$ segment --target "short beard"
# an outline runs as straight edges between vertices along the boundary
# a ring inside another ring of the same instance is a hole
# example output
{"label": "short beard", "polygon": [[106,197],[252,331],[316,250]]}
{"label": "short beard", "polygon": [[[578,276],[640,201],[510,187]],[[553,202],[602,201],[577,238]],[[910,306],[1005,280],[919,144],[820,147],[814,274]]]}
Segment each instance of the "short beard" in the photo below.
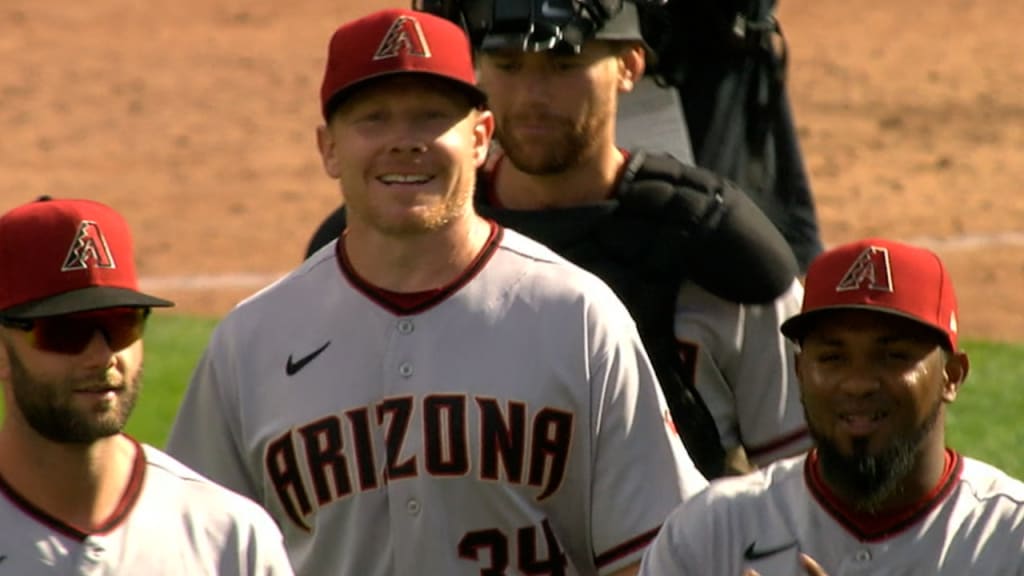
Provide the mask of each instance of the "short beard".
{"label": "short beard", "polygon": [[536,143],[522,143],[510,135],[505,133],[501,129],[497,129],[495,137],[500,144],[502,150],[513,165],[522,172],[534,176],[547,176],[561,174],[581,163],[584,153],[584,146],[579,142],[579,138],[572,136],[560,139],[558,144],[547,147],[547,153],[542,155],[536,153]]}
{"label": "short beard", "polygon": [[[504,129],[508,125],[514,125],[516,121],[514,117],[508,118],[506,122],[498,122],[496,126],[495,137],[504,153],[517,170],[533,176],[550,176],[564,173],[581,164],[600,142],[600,136],[611,119],[596,114],[579,126],[575,126],[568,122],[552,119],[551,122],[559,124],[562,128],[560,136],[542,148],[535,142],[523,142],[513,136],[514,131]],[[538,150],[543,150],[543,154],[538,154]]]}
{"label": "short beard", "polygon": [[892,446],[877,455],[866,455],[868,442],[865,438],[854,443],[854,456],[843,455],[834,442],[811,428],[811,434],[814,438],[820,462],[820,471],[824,479],[831,488],[847,499],[855,510],[868,514],[876,514],[880,512],[884,503],[901,492],[904,480],[913,470],[917,463],[921,445],[937,424],[942,402],[940,397],[926,418],[914,433],[906,437],[896,439]]}
{"label": "short beard", "polygon": [[[141,386],[142,370],[141,366],[134,382],[126,382],[123,390],[117,398],[117,405],[112,414],[101,416],[85,414],[73,407],[71,401],[73,382],[67,380],[58,383],[39,380],[30,375],[15,351],[8,346],[7,351],[10,362],[10,379],[15,403],[24,420],[41,436],[53,442],[63,444],[89,444],[99,439],[119,434],[123,429],[136,403]],[[105,381],[105,374],[97,374],[94,379]]]}
{"label": "short beard", "polygon": [[469,192],[456,192],[446,195],[439,204],[432,206],[415,216],[396,222],[383,215],[372,203],[358,197],[345,199],[348,212],[358,216],[349,218],[350,223],[354,218],[366,223],[368,227],[393,237],[415,237],[445,229],[473,211],[472,204],[475,182],[475,168],[467,168],[460,177],[463,181],[456,185],[469,187]]}

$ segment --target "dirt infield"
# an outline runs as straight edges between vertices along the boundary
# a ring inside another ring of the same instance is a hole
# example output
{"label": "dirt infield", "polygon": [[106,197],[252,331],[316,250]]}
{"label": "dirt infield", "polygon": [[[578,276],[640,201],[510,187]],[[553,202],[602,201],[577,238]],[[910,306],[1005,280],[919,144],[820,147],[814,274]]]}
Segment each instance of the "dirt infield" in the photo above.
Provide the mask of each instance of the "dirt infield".
{"label": "dirt infield", "polygon": [[[113,204],[125,213],[136,232],[140,267],[148,287],[176,299],[182,312],[221,315],[237,300],[297,263],[312,229],[340,198],[335,185],[322,174],[315,148],[317,94],[326,42],[335,25],[348,16],[395,2],[188,0],[150,5],[132,0],[55,1],[5,0],[0,6],[0,63],[0,210],[42,194],[93,197]],[[1024,41],[1018,27],[1024,20],[1024,3],[993,0],[942,0],[925,4],[903,0],[815,0],[811,2],[781,1],[781,17],[791,51],[791,89],[826,242],[835,243],[866,235],[881,235],[931,244],[948,260],[959,288],[964,332],[971,337],[1024,340],[1021,283],[1024,273],[1024,131]]]}

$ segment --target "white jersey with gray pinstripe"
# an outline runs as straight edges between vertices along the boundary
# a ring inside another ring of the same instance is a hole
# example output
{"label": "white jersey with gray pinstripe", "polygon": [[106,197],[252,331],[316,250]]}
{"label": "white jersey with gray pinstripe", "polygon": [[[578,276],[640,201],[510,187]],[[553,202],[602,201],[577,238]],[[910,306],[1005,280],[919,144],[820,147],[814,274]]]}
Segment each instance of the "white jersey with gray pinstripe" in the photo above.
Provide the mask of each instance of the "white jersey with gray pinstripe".
{"label": "white jersey with gray pinstripe", "polygon": [[455,283],[412,303],[376,289],[358,277],[332,242],[290,275],[237,307],[218,327],[188,390],[169,442],[168,451],[212,478],[265,504],[282,526],[296,570],[304,575],[479,574],[484,573],[607,574],[638,560],[671,508],[705,485],[668,424],[666,406],[629,314],[606,285],[530,239],[495,226],[485,252]]}
{"label": "white jersey with gray pinstripe", "polygon": [[71,526],[49,515],[0,481],[0,574],[37,576],[49,574],[101,576],[116,575],[172,576],[193,575],[243,576],[288,576],[292,574],[278,528],[263,509],[253,502],[212,483],[154,448],[140,445],[136,465],[119,509],[99,530],[87,531]]}
{"label": "white jersey with gray pinstripe", "polygon": [[792,576],[804,573],[798,566],[798,552],[806,553],[819,562],[830,576],[1009,576],[1024,576],[1024,484],[989,465],[947,450],[946,470],[930,497],[901,512],[881,518],[861,516],[838,503],[809,464],[814,455],[790,458],[750,475],[718,481],[704,493],[680,506],[669,518],[659,537],[646,553],[641,575],[663,575],[738,576],[751,567],[764,576]]}

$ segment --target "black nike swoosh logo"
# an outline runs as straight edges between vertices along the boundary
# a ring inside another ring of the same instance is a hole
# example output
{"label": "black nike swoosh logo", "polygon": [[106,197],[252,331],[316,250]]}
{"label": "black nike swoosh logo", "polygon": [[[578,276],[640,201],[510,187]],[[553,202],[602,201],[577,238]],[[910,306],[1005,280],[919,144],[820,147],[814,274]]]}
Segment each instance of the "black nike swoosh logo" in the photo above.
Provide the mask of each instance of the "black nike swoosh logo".
{"label": "black nike swoosh logo", "polygon": [[750,544],[746,549],[744,553],[745,559],[753,561],[772,556],[787,550],[797,547],[798,543],[794,541],[787,544],[771,548],[761,549],[760,550],[756,548],[756,541]]}
{"label": "black nike swoosh logo", "polygon": [[289,356],[286,363],[285,372],[287,376],[293,376],[301,370],[324,351],[332,342],[328,341],[320,347],[309,354],[294,361],[291,354]]}

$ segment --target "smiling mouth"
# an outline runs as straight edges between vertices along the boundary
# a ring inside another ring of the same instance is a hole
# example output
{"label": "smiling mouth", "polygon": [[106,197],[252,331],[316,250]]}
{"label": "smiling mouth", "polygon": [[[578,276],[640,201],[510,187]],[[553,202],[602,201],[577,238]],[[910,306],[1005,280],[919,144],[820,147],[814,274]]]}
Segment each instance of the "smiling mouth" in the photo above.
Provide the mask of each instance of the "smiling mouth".
{"label": "smiling mouth", "polygon": [[75,392],[80,394],[103,395],[109,393],[120,393],[124,387],[110,386],[101,387],[85,388],[75,390]]}
{"label": "smiling mouth", "polygon": [[874,431],[888,415],[888,411],[878,410],[873,412],[844,413],[839,415],[839,419],[850,432],[856,434],[866,434]]}
{"label": "smiling mouth", "polygon": [[377,177],[378,181],[386,185],[415,185],[424,184],[431,181],[434,177],[420,174],[386,174]]}

